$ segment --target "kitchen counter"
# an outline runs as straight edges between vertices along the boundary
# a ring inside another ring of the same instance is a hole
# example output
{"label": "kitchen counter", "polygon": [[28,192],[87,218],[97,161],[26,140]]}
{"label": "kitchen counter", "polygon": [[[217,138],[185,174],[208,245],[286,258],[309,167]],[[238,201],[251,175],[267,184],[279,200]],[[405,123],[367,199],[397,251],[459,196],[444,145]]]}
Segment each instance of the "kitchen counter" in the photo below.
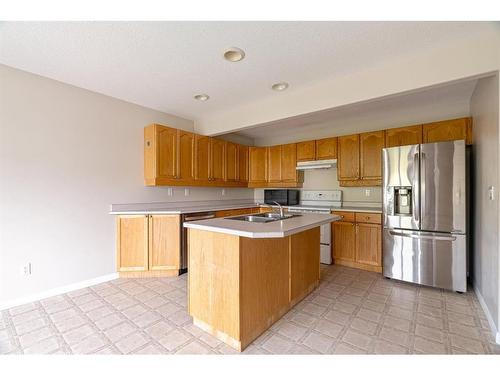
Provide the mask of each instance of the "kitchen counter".
{"label": "kitchen counter", "polygon": [[184,227],[244,237],[251,238],[280,238],[285,237],[341,219],[339,215],[330,215],[309,213],[305,213],[300,216],[294,217],[288,219],[264,223],[250,222],[233,220],[226,218],[217,218],[184,223]]}
{"label": "kitchen counter", "polygon": [[228,210],[233,209],[259,207],[259,204],[252,200],[225,200],[220,201],[204,201],[174,202],[141,203],[127,204],[112,204],[111,207],[110,214],[115,215],[133,215],[162,214],[181,214],[202,212]]}

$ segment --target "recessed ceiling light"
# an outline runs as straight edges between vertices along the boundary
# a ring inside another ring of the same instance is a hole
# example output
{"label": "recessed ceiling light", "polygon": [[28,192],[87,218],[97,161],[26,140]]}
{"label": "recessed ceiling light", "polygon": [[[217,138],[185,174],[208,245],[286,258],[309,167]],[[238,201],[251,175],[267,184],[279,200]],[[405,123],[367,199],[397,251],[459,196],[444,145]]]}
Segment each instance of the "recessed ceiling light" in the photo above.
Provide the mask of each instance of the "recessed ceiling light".
{"label": "recessed ceiling light", "polygon": [[204,94],[199,94],[194,96],[194,99],[201,101],[207,101],[210,97],[208,95]]}
{"label": "recessed ceiling light", "polygon": [[242,60],[245,56],[245,52],[239,48],[235,47],[230,48],[224,52],[224,58],[229,61],[232,62],[237,62]]}
{"label": "recessed ceiling light", "polygon": [[282,91],[286,90],[289,86],[290,85],[286,82],[280,82],[272,85],[271,88],[276,91]]}

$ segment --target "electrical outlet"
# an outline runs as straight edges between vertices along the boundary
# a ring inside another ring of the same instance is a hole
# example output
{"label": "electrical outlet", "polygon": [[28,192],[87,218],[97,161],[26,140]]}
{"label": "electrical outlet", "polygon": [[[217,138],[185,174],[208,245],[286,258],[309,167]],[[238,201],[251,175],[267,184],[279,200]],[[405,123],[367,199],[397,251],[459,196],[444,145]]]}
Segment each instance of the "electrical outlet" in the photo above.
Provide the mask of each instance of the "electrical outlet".
{"label": "electrical outlet", "polygon": [[184,194],[186,197],[190,195],[190,190],[187,188],[184,189]]}
{"label": "electrical outlet", "polygon": [[32,272],[32,270],[31,263],[29,262],[20,267],[20,275],[23,276],[30,276]]}
{"label": "electrical outlet", "polygon": [[493,201],[494,199],[495,201],[495,190],[494,186],[490,186],[488,189],[488,194],[489,200]]}
{"label": "electrical outlet", "polygon": [[226,190],[225,189],[221,189],[221,195],[224,196],[225,196],[226,192]]}
{"label": "electrical outlet", "polygon": [[167,195],[169,196],[173,196],[173,190],[172,188],[168,188],[167,191]]}
{"label": "electrical outlet", "polygon": [[366,197],[370,197],[371,195],[371,190],[369,189],[365,189],[365,195]]}

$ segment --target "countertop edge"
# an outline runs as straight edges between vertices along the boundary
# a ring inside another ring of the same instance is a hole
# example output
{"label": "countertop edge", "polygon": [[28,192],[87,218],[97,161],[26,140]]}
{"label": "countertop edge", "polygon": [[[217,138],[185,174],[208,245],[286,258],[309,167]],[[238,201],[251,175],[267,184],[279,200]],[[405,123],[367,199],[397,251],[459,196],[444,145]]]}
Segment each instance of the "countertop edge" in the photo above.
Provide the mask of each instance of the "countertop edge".
{"label": "countertop edge", "polygon": [[184,223],[184,227],[189,228],[202,230],[225,234],[235,235],[237,236],[256,239],[259,238],[280,238],[287,237],[294,234],[298,233],[335,221],[342,220],[338,215],[333,215],[334,217],[325,218],[324,220],[319,221],[292,229],[285,231],[256,232],[248,231],[244,231],[236,229],[225,228],[200,224],[193,222]]}

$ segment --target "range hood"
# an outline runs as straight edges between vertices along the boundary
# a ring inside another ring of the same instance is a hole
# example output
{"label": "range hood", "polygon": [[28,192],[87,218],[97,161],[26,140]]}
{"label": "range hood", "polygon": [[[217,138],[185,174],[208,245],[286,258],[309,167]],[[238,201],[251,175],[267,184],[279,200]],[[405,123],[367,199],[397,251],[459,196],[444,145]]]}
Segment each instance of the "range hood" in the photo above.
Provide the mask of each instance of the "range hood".
{"label": "range hood", "polygon": [[337,159],[329,159],[327,160],[320,160],[301,162],[297,162],[296,170],[303,170],[320,169],[324,169],[335,168],[337,165]]}

